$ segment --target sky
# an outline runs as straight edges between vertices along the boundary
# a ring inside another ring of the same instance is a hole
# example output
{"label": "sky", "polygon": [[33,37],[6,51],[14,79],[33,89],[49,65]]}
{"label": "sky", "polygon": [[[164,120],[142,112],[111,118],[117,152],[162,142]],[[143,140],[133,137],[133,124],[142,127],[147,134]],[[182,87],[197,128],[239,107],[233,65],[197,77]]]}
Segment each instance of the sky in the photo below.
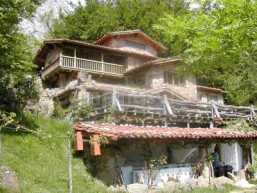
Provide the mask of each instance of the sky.
{"label": "sky", "polygon": [[[58,18],[60,11],[63,13],[67,13],[71,12],[74,8],[80,4],[84,5],[85,4],[85,0],[46,0],[36,11],[35,15],[32,19],[28,20],[29,19],[24,19],[21,23],[21,29],[27,34],[32,35],[38,38],[44,38],[44,36],[48,29],[47,22],[43,22],[45,15],[50,14],[48,15],[52,18]],[[46,18],[45,20],[50,21],[52,21]]]}

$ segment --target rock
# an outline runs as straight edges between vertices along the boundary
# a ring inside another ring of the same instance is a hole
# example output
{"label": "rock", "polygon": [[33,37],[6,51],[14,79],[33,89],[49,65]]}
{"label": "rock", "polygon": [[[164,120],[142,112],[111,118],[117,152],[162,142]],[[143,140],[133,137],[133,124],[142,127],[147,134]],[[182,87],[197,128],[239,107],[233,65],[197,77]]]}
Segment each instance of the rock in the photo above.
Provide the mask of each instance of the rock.
{"label": "rock", "polygon": [[250,184],[247,180],[243,179],[240,180],[235,183],[235,187],[236,186],[240,188],[254,188],[257,186],[253,184]]}
{"label": "rock", "polygon": [[20,193],[21,192],[18,180],[18,178],[15,172],[8,168],[9,167],[2,166],[1,165],[0,170],[1,181],[0,181],[2,186],[11,192],[18,193]]}
{"label": "rock", "polygon": [[238,181],[238,176],[236,176],[233,174],[229,172],[228,173],[228,177],[234,181],[234,182]]}
{"label": "rock", "polygon": [[143,184],[133,183],[135,184],[131,184],[127,186],[127,189],[129,193],[144,193],[148,192],[148,188],[147,185]]}
{"label": "rock", "polygon": [[182,184],[178,182],[174,181],[170,181],[168,182],[163,184],[162,186],[163,187],[159,189],[162,190],[159,192],[176,192],[176,190],[181,189],[186,190],[190,188],[190,186],[186,184]]}
{"label": "rock", "polygon": [[228,184],[230,185],[234,185],[234,181],[226,177],[222,176],[222,177],[213,178],[211,181],[214,186],[218,188]]}
{"label": "rock", "polygon": [[204,167],[202,172],[202,176],[205,178],[209,178],[210,174],[210,170],[207,164],[205,162]]}
{"label": "rock", "polygon": [[124,186],[110,186],[107,188],[107,192],[114,192],[112,193],[119,192],[117,193],[125,192],[123,193],[127,192],[126,187]]}
{"label": "rock", "polygon": [[35,81],[35,86],[37,90],[38,94],[38,100],[33,99],[28,101],[26,106],[25,109],[30,111],[36,113],[42,114],[48,116],[52,115],[54,110],[54,103],[52,95],[56,92],[55,89],[44,89],[43,87],[42,80],[38,77]]}
{"label": "rock", "polygon": [[211,184],[209,184],[209,179],[207,178],[202,177],[204,176],[200,176],[200,177],[196,179],[192,179],[190,183],[189,181],[189,183],[192,188],[199,187],[207,187]]}

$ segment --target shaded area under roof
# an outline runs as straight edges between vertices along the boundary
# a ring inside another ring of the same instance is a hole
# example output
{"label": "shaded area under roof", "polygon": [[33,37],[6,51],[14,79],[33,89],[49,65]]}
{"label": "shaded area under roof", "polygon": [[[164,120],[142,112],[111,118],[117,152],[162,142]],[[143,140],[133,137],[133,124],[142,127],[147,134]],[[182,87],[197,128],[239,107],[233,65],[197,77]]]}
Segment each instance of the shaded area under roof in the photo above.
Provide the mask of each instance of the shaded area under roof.
{"label": "shaded area under roof", "polygon": [[98,49],[100,50],[113,52],[118,54],[129,55],[133,55],[137,57],[141,57],[151,59],[155,59],[159,58],[152,55],[139,53],[134,51],[130,51],[122,50],[118,48],[114,48],[105,46],[99,45],[94,44],[83,41],[66,39],[49,39],[51,40],[46,40],[44,41],[42,46],[38,51],[34,60],[34,63],[38,64],[39,66],[43,65],[42,59],[43,59],[43,61],[51,46],[56,45],[68,44],[69,45],[75,45],[85,47]]}

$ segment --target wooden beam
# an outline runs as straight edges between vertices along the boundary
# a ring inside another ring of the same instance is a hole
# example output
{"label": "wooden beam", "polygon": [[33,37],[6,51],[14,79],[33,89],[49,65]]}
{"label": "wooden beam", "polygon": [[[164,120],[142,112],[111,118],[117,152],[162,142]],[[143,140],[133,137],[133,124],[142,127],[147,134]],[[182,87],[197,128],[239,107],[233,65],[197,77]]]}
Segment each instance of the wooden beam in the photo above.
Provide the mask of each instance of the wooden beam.
{"label": "wooden beam", "polygon": [[77,131],[75,135],[76,135],[76,142],[75,140],[76,147],[76,151],[83,151],[84,150],[84,146],[82,132],[81,131]]}
{"label": "wooden beam", "polygon": [[167,95],[164,95],[163,97],[163,101],[167,111],[169,115],[174,115],[174,114],[171,108],[168,100]]}
{"label": "wooden beam", "polygon": [[101,154],[101,150],[100,139],[99,135],[94,135],[92,136],[91,147],[91,155],[96,156],[100,156]]}

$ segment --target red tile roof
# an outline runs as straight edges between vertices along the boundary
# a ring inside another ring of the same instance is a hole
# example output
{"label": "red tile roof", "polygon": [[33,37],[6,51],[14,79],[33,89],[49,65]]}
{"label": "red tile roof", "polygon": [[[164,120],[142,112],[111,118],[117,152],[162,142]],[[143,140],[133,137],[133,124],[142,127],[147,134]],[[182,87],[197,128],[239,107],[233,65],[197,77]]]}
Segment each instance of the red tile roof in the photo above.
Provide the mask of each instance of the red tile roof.
{"label": "red tile roof", "polygon": [[114,140],[123,139],[171,139],[178,140],[182,139],[193,140],[208,139],[225,140],[229,140],[238,139],[236,140],[244,139],[257,140],[257,132],[248,132],[248,133],[240,131],[233,131],[225,129],[219,128],[186,128],[170,127],[148,126],[123,125],[118,125],[103,123],[105,124],[93,123],[88,123],[80,122],[75,125],[76,131],[82,131],[86,134],[91,135],[96,134],[104,136],[109,137]]}

